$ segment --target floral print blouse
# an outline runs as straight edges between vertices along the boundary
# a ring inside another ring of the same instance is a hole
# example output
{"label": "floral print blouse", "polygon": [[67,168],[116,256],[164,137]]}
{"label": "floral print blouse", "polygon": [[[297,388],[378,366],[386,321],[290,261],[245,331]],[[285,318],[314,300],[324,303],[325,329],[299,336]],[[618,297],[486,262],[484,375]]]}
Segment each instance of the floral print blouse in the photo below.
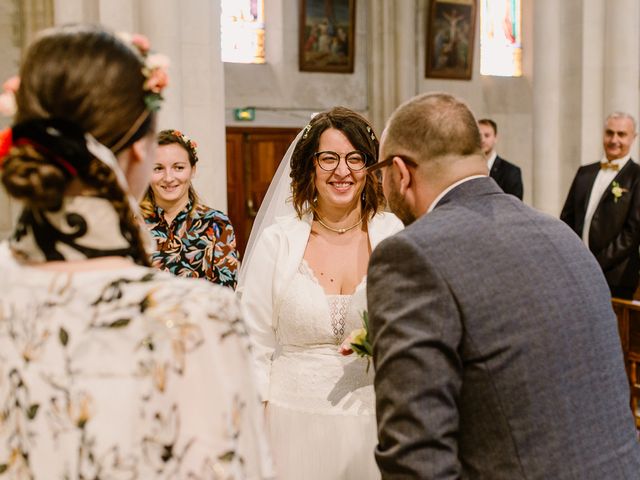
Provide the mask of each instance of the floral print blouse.
{"label": "floral print blouse", "polygon": [[259,479],[271,477],[270,462],[262,429],[262,414],[251,373],[246,334],[232,290],[138,266],[100,271],[64,273],[22,266],[14,261],[6,244],[0,244],[0,439],[0,479]]}
{"label": "floral print blouse", "polygon": [[165,220],[162,208],[156,207],[154,214],[145,218],[145,222],[158,246],[152,257],[152,265],[157,268],[168,271],[178,276],[204,278],[221,285],[235,288],[237,281],[238,257],[233,227],[227,216],[220,211],[198,204],[193,209],[190,201],[185,208],[176,216],[170,226]]}

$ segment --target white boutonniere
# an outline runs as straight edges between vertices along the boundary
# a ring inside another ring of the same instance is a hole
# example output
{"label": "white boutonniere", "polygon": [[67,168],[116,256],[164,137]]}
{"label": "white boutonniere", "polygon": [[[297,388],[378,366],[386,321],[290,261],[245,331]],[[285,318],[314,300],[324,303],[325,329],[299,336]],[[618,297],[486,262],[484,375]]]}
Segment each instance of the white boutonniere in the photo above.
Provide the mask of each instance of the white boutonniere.
{"label": "white boutonniere", "polygon": [[612,185],[611,192],[614,197],[614,202],[617,202],[621,198],[624,193],[628,192],[628,189],[620,187],[619,183],[613,180]]}

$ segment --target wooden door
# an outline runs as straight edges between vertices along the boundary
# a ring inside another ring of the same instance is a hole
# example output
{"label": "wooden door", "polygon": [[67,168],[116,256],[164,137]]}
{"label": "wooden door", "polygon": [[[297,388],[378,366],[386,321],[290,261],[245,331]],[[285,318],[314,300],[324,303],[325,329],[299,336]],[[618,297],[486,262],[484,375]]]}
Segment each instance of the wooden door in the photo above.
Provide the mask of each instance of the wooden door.
{"label": "wooden door", "polygon": [[250,233],[254,218],[266,193],[272,178],[287,150],[300,129],[291,128],[227,127],[226,132],[227,164],[227,187],[228,215],[235,228],[238,251],[243,254]]}

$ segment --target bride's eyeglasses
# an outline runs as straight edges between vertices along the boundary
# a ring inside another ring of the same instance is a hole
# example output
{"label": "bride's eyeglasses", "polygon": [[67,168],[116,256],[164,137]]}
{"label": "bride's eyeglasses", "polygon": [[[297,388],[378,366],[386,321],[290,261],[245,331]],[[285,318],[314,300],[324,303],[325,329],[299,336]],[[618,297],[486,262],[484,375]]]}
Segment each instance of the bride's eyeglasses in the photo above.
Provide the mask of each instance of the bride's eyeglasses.
{"label": "bride's eyeglasses", "polygon": [[364,169],[367,163],[367,154],[358,150],[347,153],[344,157],[341,157],[338,153],[331,151],[323,151],[315,153],[313,156],[322,170],[328,171],[332,171],[336,170],[340,162],[340,158],[344,158],[347,166],[351,171],[360,171]]}

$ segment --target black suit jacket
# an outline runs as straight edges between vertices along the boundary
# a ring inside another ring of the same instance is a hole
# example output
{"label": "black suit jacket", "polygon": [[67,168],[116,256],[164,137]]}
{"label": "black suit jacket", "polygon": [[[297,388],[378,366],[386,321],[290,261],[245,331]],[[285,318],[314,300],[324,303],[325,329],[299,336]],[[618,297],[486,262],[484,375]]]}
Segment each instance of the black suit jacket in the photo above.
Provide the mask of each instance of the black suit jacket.
{"label": "black suit jacket", "polygon": [[[589,247],[601,266],[612,292],[616,295],[617,288],[633,292],[638,284],[640,265],[640,166],[633,161],[629,161],[623,166],[614,179],[625,191],[620,198],[616,199],[612,192],[612,185],[606,189],[593,215],[589,233]],[[586,212],[592,188],[600,167],[598,162],[578,168],[560,217],[566,223],[580,236],[582,236]]]}
{"label": "black suit jacket", "polygon": [[492,177],[504,192],[515,196],[522,200],[523,196],[523,186],[521,172],[520,168],[504,159],[499,156],[497,156],[490,171],[490,177]]}

